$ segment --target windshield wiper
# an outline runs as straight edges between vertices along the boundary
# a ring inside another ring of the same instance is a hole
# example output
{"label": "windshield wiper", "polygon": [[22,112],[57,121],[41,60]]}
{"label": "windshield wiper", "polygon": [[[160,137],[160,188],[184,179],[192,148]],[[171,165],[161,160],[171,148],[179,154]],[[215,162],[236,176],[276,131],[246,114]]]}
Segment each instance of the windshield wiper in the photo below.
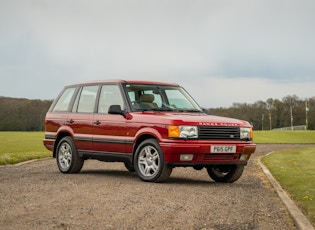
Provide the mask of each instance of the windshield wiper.
{"label": "windshield wiper", "polygon": [[198,113],[203,111],[196,109],[178,109],[175,111],[180,112],[198,112]]}
{"label": "windshield wiper", "polygon": [[158,111],[174,111],[174,109],[168,108],[153,108],[149,110]]}
{"label": "windshield wiper", "polygon": [[151,111],[152,109],[136,108],[138,109],[135,109],[135,111],[140,112]]}
{"label": "windshield wiper", "polygon": [[190,109],[185,111],[192,112],[204,112],[198,109]]}

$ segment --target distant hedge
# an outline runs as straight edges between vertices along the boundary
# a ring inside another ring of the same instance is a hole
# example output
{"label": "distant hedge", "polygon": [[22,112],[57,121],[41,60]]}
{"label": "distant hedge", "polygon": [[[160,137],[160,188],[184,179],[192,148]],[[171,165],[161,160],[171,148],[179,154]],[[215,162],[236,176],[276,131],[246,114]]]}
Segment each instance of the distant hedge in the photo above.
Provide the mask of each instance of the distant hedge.
{"label": "distant hedge", "polygon": [[15,98],[0,97],[0,131],[44,131],[44,122],[45,116],[53,100],[35,100]]}
{"label": "distant hedge", "polygon": [[231,107],[227,108],[219,108],[209,109],[208,113],[215,115],[226,116],[240,119],[245,120],[249,122],[254,126],[254,130],[269,130],[286,127],[305,125],[307,124],[307,130],[315,130],[315,97],[304,99],[306,98],[300,98],[295,95],[292,96],[285,96],[282,100],[274,99],[270,98],[265,101],[258,101],[254,103],[250,104],[246,103],[234,103]]}

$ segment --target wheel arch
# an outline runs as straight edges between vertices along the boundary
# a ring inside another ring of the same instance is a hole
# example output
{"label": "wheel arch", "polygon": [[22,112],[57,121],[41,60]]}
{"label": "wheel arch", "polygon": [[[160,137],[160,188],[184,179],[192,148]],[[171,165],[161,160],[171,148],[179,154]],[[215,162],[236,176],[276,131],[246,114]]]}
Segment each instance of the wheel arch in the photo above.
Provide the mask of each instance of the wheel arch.
{"label": "wheel arch", "polygon": [[136,151],[133,156],[134,166],[135,171],[140,179],[147,182],[163,182],[168,179],[172,171],[173,167],[167,164],[166,163],[164,154],[159,144],[159,140],[149,135],[150,136],[144,136],[141,143],[139,140],[138,150],[140,147],[140,151]]}
{"label": "wheel arch", "polygon": [[144,127],[140,129],[139,129],[135,135],[133,150],[132,154],[134,155],[140,143],[146,140],[151,138],[155,139],[159,142],[161,142],[163,138],[161,134],[156,128],[152,127]]}
{"label": "wheel arch", "polygon": [[138,137],[137,138],[133,147],[132,158],[132,164],[134,161],[134,159],[136,151],[139,145],[144,141],[148,139],[154,139],[158,141],[159,142],[158,138],[154,135],[152,134],[146,133],[144,134],[143,134]]}
{"label": "wheel arch", "polygon": [[54,147],[53,156],[55,159],[56,155],[57,147],[61,139],[67,136],[70,136],[72,139],[72,136],[69,132],[65,131],[61,131],[60,134],[59,132],[54,143]]}

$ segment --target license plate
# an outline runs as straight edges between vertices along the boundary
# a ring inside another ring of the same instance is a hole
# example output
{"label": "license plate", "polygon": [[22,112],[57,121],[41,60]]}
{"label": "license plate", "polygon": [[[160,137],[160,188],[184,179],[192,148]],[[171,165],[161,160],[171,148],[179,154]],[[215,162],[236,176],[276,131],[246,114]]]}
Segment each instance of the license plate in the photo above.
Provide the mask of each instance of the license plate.
{"label": "license plate", "polygon": [[236,153],[236,146],[229,146],[225,145],[222,145],[218,146],[211,146],[210,151],[210,153]]}

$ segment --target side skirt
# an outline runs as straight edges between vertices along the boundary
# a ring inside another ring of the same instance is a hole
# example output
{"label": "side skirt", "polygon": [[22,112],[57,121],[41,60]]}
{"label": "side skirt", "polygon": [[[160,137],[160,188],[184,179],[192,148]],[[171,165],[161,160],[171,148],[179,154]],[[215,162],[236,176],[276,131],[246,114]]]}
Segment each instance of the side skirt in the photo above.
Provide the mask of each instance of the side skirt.
{"label": "side skirt", "polygon": [[79,156],[84,158],[85,159],[96,159],[101,161],[110,162],[124,162],[131,163],[132,161],[132,154],[119,153],[105,152],[100,152],[86,151],[78,150],[78,152]]}

